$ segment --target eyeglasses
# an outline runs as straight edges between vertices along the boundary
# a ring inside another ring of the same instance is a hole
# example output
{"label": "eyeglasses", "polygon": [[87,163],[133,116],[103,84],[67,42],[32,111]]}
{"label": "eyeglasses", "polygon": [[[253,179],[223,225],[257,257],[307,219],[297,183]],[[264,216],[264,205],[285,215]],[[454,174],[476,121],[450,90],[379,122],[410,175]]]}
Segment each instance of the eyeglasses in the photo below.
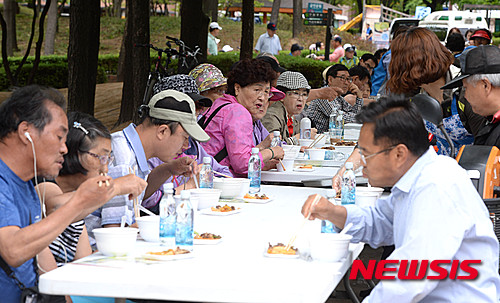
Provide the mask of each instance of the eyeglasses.
{"label": "eyeglasses", "polygon": [[86,153],[95,158],[99,159],[99,160],[102,165],[106,165],[114,161],[114,156],[112,155],[98,155],[94,153],[86,151],[85,153]]}
{"label": "eyeglasses", "polygon": [[391,150],[395,148],[398,145],[394,145],[394,146],[389,147],[380,151],[364,156],[361,150],[362,149],[358,149],[359,155],[360,153],[362,163],[365,165],[367,164],[366,161],[368,159],[373,157],[377,155]]}
{"label": "eyeglasses", "polygon": [[273,93],[268,90],[259,88],[255,88],[257,89],[254,89],[254,93],[258,96],[256,97],[261,97],[263,96],[267,98],[271,98],[273,97]]}
{"label": "eyeglasses", "polygon": [[287,94],[288,95],[293,98],[295,99],[299,99],[301,96],[303,99],[307,99],[308,97],[308,93],[306,92],[300,93],[297,91],[288,91]]}
{"label": "eyeglasses", "polygon": [[353,81],[354,80],[350,77],[341,76],[337,76],[333,78],[338,78],[345,82],[349,82],[349,83]]}

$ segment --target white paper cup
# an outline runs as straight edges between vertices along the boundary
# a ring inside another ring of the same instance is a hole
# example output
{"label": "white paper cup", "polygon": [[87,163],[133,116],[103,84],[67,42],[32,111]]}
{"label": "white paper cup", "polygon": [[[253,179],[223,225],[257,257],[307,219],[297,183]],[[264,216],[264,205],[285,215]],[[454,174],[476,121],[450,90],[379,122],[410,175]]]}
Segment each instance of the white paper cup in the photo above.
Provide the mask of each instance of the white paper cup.
{"label": "white paper cup", "polygon": [[316,261],[325,262],[337,262],[344,258],[348,251],[350,241],[353,237],[350,235],[344,235],[328,233],[320,233],[312,235],[310,242],[311,257]]}

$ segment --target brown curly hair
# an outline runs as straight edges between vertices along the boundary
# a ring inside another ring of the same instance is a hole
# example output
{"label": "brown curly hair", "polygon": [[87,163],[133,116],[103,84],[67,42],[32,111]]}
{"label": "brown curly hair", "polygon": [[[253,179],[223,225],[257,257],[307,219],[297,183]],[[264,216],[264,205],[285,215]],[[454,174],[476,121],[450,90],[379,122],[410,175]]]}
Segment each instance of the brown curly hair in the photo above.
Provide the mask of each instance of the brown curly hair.
{"label": "brown curly hair", "polygon": [[404,33],[395,38],[391,44],[391,61],[389,65],[389,70],[390,78],[387,84],[387,88],[391,93],[400,94],[409,93],[413,92],[423,84],[432,83],[445,76],[454,59],[452,54],[441,44],[437,36],[431,31],[425,28],[411,27]]}
{"label": "brown curly hair", "polygon": [[245,59],[235,64],[232,70],[228,73],[227,84],[228,86],[227,93],[235,97],[235,92],[234,85],[238,83],[241,87],[245,87],[252,84],[262,82],[267,82],[271,83],[273,81],[277,78],[276,72],[270,67],[270,65],[262,60],[254,59]]}

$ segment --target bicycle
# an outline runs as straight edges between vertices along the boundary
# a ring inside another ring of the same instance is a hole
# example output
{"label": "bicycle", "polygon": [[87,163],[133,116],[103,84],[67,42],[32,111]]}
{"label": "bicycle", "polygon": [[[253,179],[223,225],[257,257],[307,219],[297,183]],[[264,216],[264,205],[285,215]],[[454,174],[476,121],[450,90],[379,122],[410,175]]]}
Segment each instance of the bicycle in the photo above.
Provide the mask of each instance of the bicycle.
{"label": "bicycle", "polygon": [[202,54],[201,53],[201,49],[199,46],[195,46],[194,50],[185,45],[185,44],[182,40],[172,37],[166,36],[167,39],[171,40],[176,44],[179,46],[179,52],[178,57],[181,62],[180,67],[184,68],[186,70],[190,70],[196,66],[198,65],[198,61],[197,56]]}
{"label": "bicycle", "polygon": [[[171,60],[177,56],[181,62],[181,67],[185,68],[189,70],[199,64],[198,63],[197,55],[202,54],[200,49],[197,45],[194,50],[186,46],[182,40],[167,36],[166,38],[170,40],[166,42],[168,48],[164,49],[158,48],[151,44],[136,44],[135,47],[147,47],[156,51],[157,51],[157,57],[155,60],[155,70],[149,73],[143,100],[143,104],[148,104],[153,94],[153,88],[155,84],[161,80],[161,78],[173,75],[175,71],[172,69],[168,69]],[[165,67],[161,63],[164,52],[167,56]],[[171,41],[179,46],[179,51],[174,48],[172,48]],[[189,58],[192,62],[187,62]]]}

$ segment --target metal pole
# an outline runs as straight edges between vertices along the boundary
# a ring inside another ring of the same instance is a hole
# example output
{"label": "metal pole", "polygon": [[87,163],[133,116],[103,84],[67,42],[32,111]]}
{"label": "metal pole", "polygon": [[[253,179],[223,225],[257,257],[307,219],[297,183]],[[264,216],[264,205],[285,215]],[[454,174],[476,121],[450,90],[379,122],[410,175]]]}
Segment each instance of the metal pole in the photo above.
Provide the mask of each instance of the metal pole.
{"label": "metal pole", "polygon": [[330,42],[332,37],[330,29],[330,27],[332,24],[333,15],[332,14],[332,9],[330,8],[328,9],[327,18],[326,33],[325,52],[324,60],[327,61],[329,61],[330,46]]}

